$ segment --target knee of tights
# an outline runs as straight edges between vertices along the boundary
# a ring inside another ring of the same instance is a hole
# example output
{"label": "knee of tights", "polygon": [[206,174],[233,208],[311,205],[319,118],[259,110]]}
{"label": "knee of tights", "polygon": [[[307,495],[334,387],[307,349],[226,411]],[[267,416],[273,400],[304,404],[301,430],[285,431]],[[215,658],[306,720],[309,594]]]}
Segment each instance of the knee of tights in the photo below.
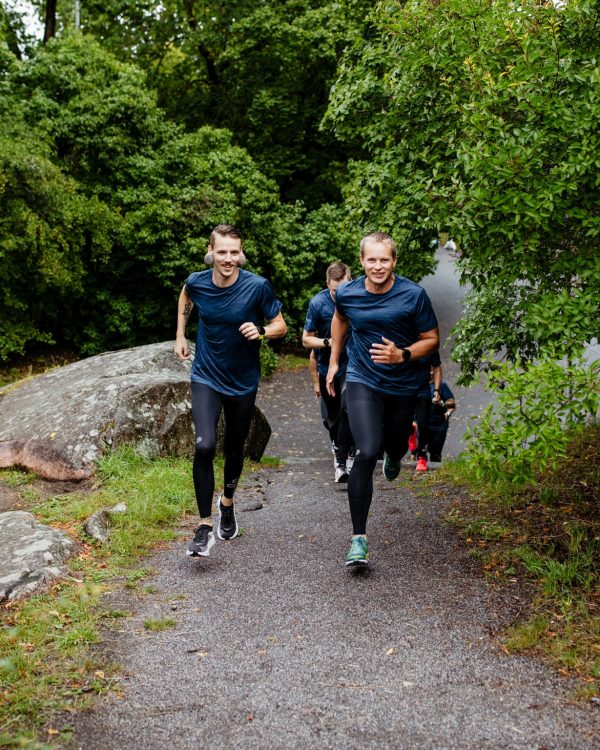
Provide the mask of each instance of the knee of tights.
{"label": "knee of tights", "polygon": [[195,456],[201,459],[208,459],[212,460],[215,454],[216,448],[215,444],[203,441],[196,441],[195,448]]}
{"label": "knee of tights", "polygon": [[361,449],[357,449],[355,456],[355,463],[358,462],[377,462],[379,450]]}

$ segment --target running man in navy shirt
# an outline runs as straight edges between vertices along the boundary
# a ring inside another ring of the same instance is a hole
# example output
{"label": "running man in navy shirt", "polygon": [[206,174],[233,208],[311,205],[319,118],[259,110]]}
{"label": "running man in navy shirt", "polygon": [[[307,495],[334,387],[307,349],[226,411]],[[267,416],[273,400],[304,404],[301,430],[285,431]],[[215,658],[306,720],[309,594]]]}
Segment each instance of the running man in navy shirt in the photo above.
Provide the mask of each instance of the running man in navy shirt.
{"label": "running man in navy shirt", "polygon": [[336,376],[335,396],[330,395],[326,387],[326,377],[329,365],[331,326],[331,322],[335,309],[335,296],[337,288],[343,283],[349,281],[351,277],[350,269],[344,263],[334,262],[329,265],[326,271],[326,280],[327,288],[321,291],[310,300],[303,331],[302,342],[304,347],[312,349],[316,354],[317,376],[315,392],[324,408],[323,422],[329,433],[335,457],[335,483],[347,482],[348,476],[347,461],[352,442],[348,422],[344,393],[345,386],[344,381],[347,359],[344,352],[339,363],[340,367]]}
{"label": "running man in navy shirt", "polygon": [[383,467],[385,477],[391,481],[398,477],[402,458],[406,452],[422,375],[418,360],[436,351],[439,346],[438,323],[430,301],[424,289],[406,278],[393,274],[398,254],[393,239],[385,233],[375,232],[363,238],[360,248],[360,261],[366,274],[338,288],[336,295],[336,311],[332,320],[330,365],[327,376],[327,387],[332,396],[335,391],[335,380],[347,331],[351,327],[352,341],[346,374],[349,421],[356,451],[354,465],[349,477],[348,494],[353,530],[350,549],[346,558],[346,566],[368,565],[366,525],[373,492],[373,475],[381,445],[385,451]]}
{"label": "running man in navy shirt", "polygon": [[238,527],[233,507],[233,497],[243,466],[243,448],[251,423],[260,374],[259,350],[262,338],[276,339],[286,335],[287,327],[281,313],[281,303],[276,298],[267,280],[240,268],[246,261],[242,248],[241,232],[231,225],[221,224],[212,231],[205,261],[213,269],[194,273],[189,276],[179,296],[175,353],[182,360],[191,359],[185,334],[186,325],[194,306],[198,308],[199,319],[195,353],[191,374],[192,414],[195,427],[195,451],[193,463],[193,480],[201,522],[188,548],[189,556],[208,556],[215,542],[212,517],[212,502],[215,485],[213,462],[216,446],[216,427],[222,409],[225,417],[224,454],[224,490],[217,503],[219,515],[217,534],[220,539],[232,539],[238,534]]}
{"label": "running man in navy shirt", "polygon": [[441,462],[443,448],[446,440],[450,417],[456,411],[456,402],[453,394],[447,383],[442,380],[438,388],[435,388],[435,382],[429,383],[429,395],[432,401],[432,406],[429,418],[427,434],[426,436],[427,444],[423,446],[426,456],[428,450],[431,462]]}

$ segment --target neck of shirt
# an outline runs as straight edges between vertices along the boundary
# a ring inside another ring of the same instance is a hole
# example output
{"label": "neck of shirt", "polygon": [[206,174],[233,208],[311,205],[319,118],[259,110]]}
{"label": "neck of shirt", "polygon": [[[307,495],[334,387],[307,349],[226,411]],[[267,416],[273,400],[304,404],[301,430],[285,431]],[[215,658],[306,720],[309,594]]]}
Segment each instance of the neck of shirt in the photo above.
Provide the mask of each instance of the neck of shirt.
{"label": "neck of shirt", "polygon": [[236,282],[239,277],[239,267],[236,267],[235,272],[229,277],[224,277],[214,268],[212,274],[212,281],[214,285],[220,288],[225,288],[231,286]]}
{"label": "neck of shirt", "polygon": [[395,282],[395,277],[393,272],[387,281],[380,285],[374,285],[367,276],[365,279],[365,288],[367,292],[374,294],[384,294],[390,290],[393,286]]}

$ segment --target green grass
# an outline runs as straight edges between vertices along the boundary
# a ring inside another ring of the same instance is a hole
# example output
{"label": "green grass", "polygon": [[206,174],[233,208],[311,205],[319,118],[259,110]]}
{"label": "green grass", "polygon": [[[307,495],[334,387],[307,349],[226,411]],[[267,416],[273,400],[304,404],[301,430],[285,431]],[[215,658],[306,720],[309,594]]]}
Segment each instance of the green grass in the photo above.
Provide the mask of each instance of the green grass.
{"label": "green grass", "polygon": [[283,463],[282,458],[278,457],[263,455],[260,466],[275,468],[281,466]]}
{"label": "green grass", "polygon": [[10,469],[0,470],[0,482],[8,487],[15,488],[25,485],[33,481],[37,478],[35,474]]}
{"label": "green grass", "polygon": [[164,618],[160,619],[151,619],[145,620],[143,624],[145,629],[149,630],[153,632],[160,632],[171,628],[176,625],[176,620],[172,618]]}
{"label": "green grass", "polygon": [[523,609],[525,619],[514,624],[505,635],[505,648],[515,651],[529,651],[552,661],[562,673],[581,677],[584,683],[583,698],[600,694],[600,531],[600,426],[591,424],[573,434],[564,460],[538,477],[536,487],[515,491],[509,475],[501,482],[487,483],[484,477],[476,480],[461,460],[446,463],[428,485],[433,490],[456,497],[446,519],[463,535],[472,555],[481,561],[483,570],[496,583],[521,581],[532,594]]}
{"label": "green grass", "polygon": [[[90,493],[62,495],[42,499],[38,493],[32,492],[30,510],[43,522],[59,527],[80,543],[80,553],[69,563],[69,576],[55,583],[48,592],[32,596],[4,607],[0,623],[0,727],[0,747],[41,748],[67,741],[68,734],[57,734],[51,719],[57,712],[82,709],[93,695],[115,687],[116,670],[103,662],[103,657],[90,647],[99,641],[101,628],[130,613],[119,610],[102,610],[101,597],[112,588],[124,586],[146,595],[156,590],[143,582],[154,572],[144,562],[144,556],[158,546],[175,539],[178,525],[185,514],[196,513],[190,460],[179,458],[149,460],[138,455],[130,448],[123,448],[103,458],[99,468],[100,488]],[[128,512],[112,516],[109,542],[102,544],[92,541],[83,530],[83,522],[96,510],[119,503],[126,502]],[[32,477],[12,471],[0,473],[0,479],[16,485],[30,481]],[[145,628],[156,630],[174,626],[175,620],[167,619],[145,622]],[[217,477],[222,471],[222,461],[218,458],[214,464]],[[245,471],[253,471],[256,465],[250,464]]]}
{"label": "green grass", "polygon": [[279,361],[277,367],[277,369],[287,370],[286,371],[306,368],[308,371],[309,363],[309,352],[307,350],[305,355],[295,354],[292,353],[279,355]]}

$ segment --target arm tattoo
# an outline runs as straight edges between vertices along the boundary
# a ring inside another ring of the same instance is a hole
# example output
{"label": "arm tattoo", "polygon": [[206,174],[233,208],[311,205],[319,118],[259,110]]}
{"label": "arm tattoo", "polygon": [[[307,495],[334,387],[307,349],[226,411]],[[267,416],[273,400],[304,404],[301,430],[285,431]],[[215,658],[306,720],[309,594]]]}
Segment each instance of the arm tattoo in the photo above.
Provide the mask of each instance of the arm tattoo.
{"label": "arm tattoo", "polygon": [[193,308],[193,303],[188,301],[185,305],[183,312],[183,315],[185,323],[187,323]]}

